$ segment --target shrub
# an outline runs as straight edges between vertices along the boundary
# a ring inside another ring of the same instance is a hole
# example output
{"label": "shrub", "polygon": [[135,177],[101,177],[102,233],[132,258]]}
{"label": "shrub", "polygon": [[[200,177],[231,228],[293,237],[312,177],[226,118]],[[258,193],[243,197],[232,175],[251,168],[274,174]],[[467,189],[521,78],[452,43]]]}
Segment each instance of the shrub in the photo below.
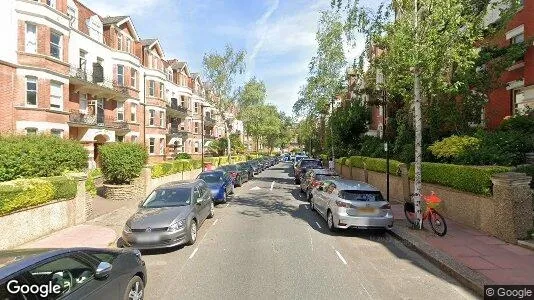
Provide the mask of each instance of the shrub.
{"label": "shrub", "polygon": [[[422,182],[437,184],[453,188],[459,190],[488,196],[491,195],[491,188],[492,184],[491,180],[491,176],[495,174],[510,171],[511,168],[499,166],[471,166],[436,163],[430,163],[424,162],[422,165]],[[410,170],[410,178],[413,179],[415,170],[414,165],[411,165]]]}
{"label": "shrub", "polygon": [[190,159],[192,158],[190,154],[186,153],[180,153],[176,155],[175,158],[176,159]]}
{"label": "shrub", "polygon": [[0,183],[0,215],[4,215],[15,211],[46,203],[53,200],[62,199],[70,199],[76,197],[77,188],[76,181],[63,176],[29,179],[19,179],[12,181]]}
{"label": "shrub", "polygon": [[228,157],[226,156],[222,156],[220,157],[219,158],[219,165],[227,165],[228,163]]}
{"label": "shrub", "polygon": [[[386,159],[378,158],[365,158],[364,162],[367,170],[372,171],[384,173],[388,172],[387,171],[387,161]],[[389,168],[390,174],[399,175],[400,175],[400,165],[403,163],[398,161],[389,159]]]}
{"label": "shrub", "polygon": [[195,160],[197,159],[193,160],[192,161],[192,169],[202,169],[202,161],[200,160]]}
{"label": "shrub", "polygon": [[479,146],[481,141],[477,137],[463,136],[457,136],[453,135],[442,140],[438,141],[433,144],[428,148],[435,157],[448,161],[455,159],[463,155],[469,150],[477,150]]}
{"label": "shrub", "polygon": [[385,155],[384,145],[384,141],[377,137],[369,136],[364,136],[362,139],[362,144],[360,152],[361,157],[362,156],[373,157],[384,157]]}
{"label": "shrub", "polygon": [[397,152],[396,158],[400,161],[405,163],[408,164],[414,161],[415,159],[415,147],[413,143],[411,144],[407,144],[400,146],[400,150],[398,154]]}
{"label": "shrub", "polygon": [[66,171],[80,171],[87,167],[87,153],[81,144],[75,141],[62,139],[54,136],[40,135],[32,135],[26,136],[19,135],[15,136],[0,136],[0,181],[6,181],[21,178],[48,177],[60,175]]}
{"label": "shrub", "polygon": [[96,195],[97,192],[95,182],[95,178],[102,176],[102,172],[101,169],[97,168],[88,172],[87,179],[85,184],[86,192],[92,195]]}
{"label": "shrub", "polygon": [[530,113],[519,115],[514,116],[508,119],[503,121],[499,127],[499,130],[504,131],[518,131],[533,134],[534,132],[534,112],[530,112]]}
{"label": "shrub", "polygon": [[114,184],[124,184],[128,183],[135,178],[139,176],[143,166],[147,163],[148,155],[146,150],[142,145],[135,143],[110,143],[99,147],[102,171],[107,182]]}
{"label": "shrub", "polygon": [[174,163],[167,162],[163,162],[152,166],[152,170],[151,175],[152,178],[158,178],[166,176],[170,174],[173,174],[175,169],[174,167]]}
{"label": "shrub", "polygon": [[345,164],[349,166],[363,169],[364,167],[364,162],[366,158],[362,156],[352,156],[346,160],[345,163]]}

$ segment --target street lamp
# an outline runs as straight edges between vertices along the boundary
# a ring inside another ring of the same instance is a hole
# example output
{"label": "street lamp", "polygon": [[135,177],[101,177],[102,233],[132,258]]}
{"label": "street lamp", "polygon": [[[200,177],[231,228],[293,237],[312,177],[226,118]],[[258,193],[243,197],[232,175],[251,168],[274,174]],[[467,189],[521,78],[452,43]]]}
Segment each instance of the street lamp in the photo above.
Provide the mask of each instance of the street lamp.
{"label": "street lamp", "polygon": [[332,165],[330,166],[329,167],[333,169],[333,166],[335,166],[335,162],[334,147],[334,143],[333,139],[334,139],[333,135],[333,131],[332,120],[334,109],[334,101],[335,97],[334,96],[331,100],[331,107],[330,122],[331,140],[331,147],[332,161]]}
{"label": "street lamp", "polygon": [[377,89],[381,91],[382,101],[382,137],[384,141],[384,150],[386,154],[386,198],[389,203],[390,187],[390,174],[389,155],[389,151],[387,135],[386,136],[387,130],[387,94],[386,90],[384,86],[384,77],[381,71],[378,69],[376,76],[376,85]]}

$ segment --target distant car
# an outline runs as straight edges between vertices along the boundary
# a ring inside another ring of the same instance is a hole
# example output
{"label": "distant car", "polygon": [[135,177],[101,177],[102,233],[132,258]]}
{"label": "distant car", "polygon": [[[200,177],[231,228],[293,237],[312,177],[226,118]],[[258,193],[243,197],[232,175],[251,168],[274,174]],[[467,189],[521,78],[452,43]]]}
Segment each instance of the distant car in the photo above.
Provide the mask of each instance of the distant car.
{"label": "distant car", "polygon": [[260,173],[261,173],[261,167],[259,163],[255,160],[251,160],[247,162],[252,166],[253,170],[253,174],[256,175]]}
{"label": "distant car", "polygon": [[244,181],[244,173],[238,169],[237,165],[233,164],[229,165],[226,165],[220,166],[215,170],[223,170],[229,174],[233,181],[235,187],[238,187],[242,185]]}
{"label": "distant car", "polygon": [[241,162],[237,164],[238,168],[247,174],[247,176],[245,176],[246,181],[247,181],[251,180],[254,176],[254,169],[250,163],[248,162]]}
{"label": "distant car", "polygon": [[[139,250],[126,249],[67,248],[65,249],[27,249],[0,251],[0,299],[142,299],[147,282],[147,271]],[[40,288],[38,293],[34,294],[25,293],[25,287],[37,285],[48,287],[48,289]]]}
{"label": "distant car", "polygon": [[296,155],[294,159],[293,167],[295,168],[295,167],[299,161],[303,159],[308,158],[307,156],[303,155]]}
{"label": "distant car", "polygon": [[234,193],[234,189],[233,182],[229,175],[225,172],[220,170],[219,171],[215,170],[216,171],[206,171],[199,174],[197,178],[205,181],[210,189],[212,196],[213,202],[218,203],[226,203],[229,195]]}
{"label": "distant car", "polygon": [[323,168],[322,163],[320,160],[315,159],[303,158],[296,163],[294,168],[294,172],[295,184],[300,184],[301,178],[301,174],[305,174],[308,169],[316,169]]}
{"label": "distant car", "polygon": [[311,209],[317,211],[327,222],[330,231],[335,231],[339,229],[353,228],[364,229],[392,229],[394,221],[390,203],[384,199],[379,190],[372,186],[362,182],[338,179],[325,181],[314,190],[310,203]]}
{"label": "distant car", "polygon": [[140,249],[161,248],[173,247],[184,244],[193,245],[196,241],[198,229],[206,219],[214,217],[214,205],[210,189],[204,180],[195,180],[186,182],[172,182],[156,188],[140,205],[136,213],[127,220],[122,233],[122,239],[123,245]]}
{"label": "distant car", "polygon": [[304,174],[301,173],[300,187],[300,191],[306,195],[306,200],[309,201],[312,196],[312,191],[314,186],[320,185],[322,181],[329,180],[340,179],[340,176],[333,171],[326,169],[310,169]]}

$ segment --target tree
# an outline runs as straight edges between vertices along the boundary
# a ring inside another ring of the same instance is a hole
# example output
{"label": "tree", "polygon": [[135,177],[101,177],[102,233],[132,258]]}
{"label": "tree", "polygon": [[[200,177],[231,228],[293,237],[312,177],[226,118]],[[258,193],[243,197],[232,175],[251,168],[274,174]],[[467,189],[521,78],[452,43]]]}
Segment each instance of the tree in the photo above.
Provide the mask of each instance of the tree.
{"label": "tree", "polygon": [[359,101],[353,101],[347,105],[338,108],[332,113],[330,125],[332,128],[333,135],[329,142],[334,144],[338,156],[345,156],[356,155],[355,151],[360,148],[362,136],[367,132],[371,114],[369,107],[366,104]]}
{"label": "tree", "polygon": [[[214,155],[219,156],[223,156],[226,149],[227,149],[228,143],[226,138],[221,138],[211,142],[208,147],[208,150]],[[243,153],[245,148],[242,142],[241,141],[239,134],[230,134],[230,139],[233,146],[234,151],[238,154],[239,154]]]}
{"label": "tree", "polygon": [[280,132],[282,128],[282,124],[280,116],[275,105],[266,105],[262,107],[263,115],[263,123],[261,129],[261,135],[264,139],[266,144],[269,148],[269,154],[271,154],[274,148],[278,143],[280,136]]}
{"label": "tree", "polygon": [[245,57],[246,53],[242,50],[236,51],[230,45],[226,45],[224,53],[221,54],[217,52],[209,53],[204,54],[203,61],[203,65],[204,77],[207,81],[209,86],[206,96],[207,101],[216,108],[224,123],[227,143],[227,153],[229,161],[231,161],[231,147],[230,132],[229,128],[231,124],[232,119],[228,117],[227,112],[231,111],[235,106],[235,101],[231,95],[234,88],[235,76],[244,72],[245,68]]}
{"label": "tree", "polygon": [[236,94],[237,102],[238,106],[242,109],[252,106],[264,104],[266,97],[267,90],[265,85],[263,81],[258,80],[254,77],[247,81],[242,88],[239,88]]}

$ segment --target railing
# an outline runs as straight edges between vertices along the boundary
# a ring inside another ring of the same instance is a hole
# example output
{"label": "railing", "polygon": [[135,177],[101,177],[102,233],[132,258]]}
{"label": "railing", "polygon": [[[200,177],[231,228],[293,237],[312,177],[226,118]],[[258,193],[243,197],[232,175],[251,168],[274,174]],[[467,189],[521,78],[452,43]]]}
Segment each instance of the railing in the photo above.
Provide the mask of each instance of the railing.
{"label": "railing", "polygon": [[180,105],[173,103],[172,103],[169,105],[168,103],[167,107],[169,108],[177,111],[180,112],[187,114],[188,111],[187,108],[184,107]]}
{"label": "railing", "polygon": [[104,76],[104,71],[102,66],[96,63],[94,63],[92,72],[86,68],[84,69],[74,65],[71,65],[69,71],[69,75],[71,78],[75,78],[88,84],[98,85],[98,86],[114,90],[123,94],[128,95],[128,88],[122,84],[119,84],[118,80],[111,79],[108,77]]}
{"label": "railing", "polygon": [[216,120],[210,117],[205,117],[204,120],[204,124],[208,126],[212,126],[216,124]]}
{"label": "railing", "polygon": [[71,111],[69,115],[69,123],[84,125],[88,126],[105,127],[119,129],[127,129],[129,128],[127,123],[123,121],[118,121],[108,116],[96,115],[92,115],[83,113],[76,111]]}

